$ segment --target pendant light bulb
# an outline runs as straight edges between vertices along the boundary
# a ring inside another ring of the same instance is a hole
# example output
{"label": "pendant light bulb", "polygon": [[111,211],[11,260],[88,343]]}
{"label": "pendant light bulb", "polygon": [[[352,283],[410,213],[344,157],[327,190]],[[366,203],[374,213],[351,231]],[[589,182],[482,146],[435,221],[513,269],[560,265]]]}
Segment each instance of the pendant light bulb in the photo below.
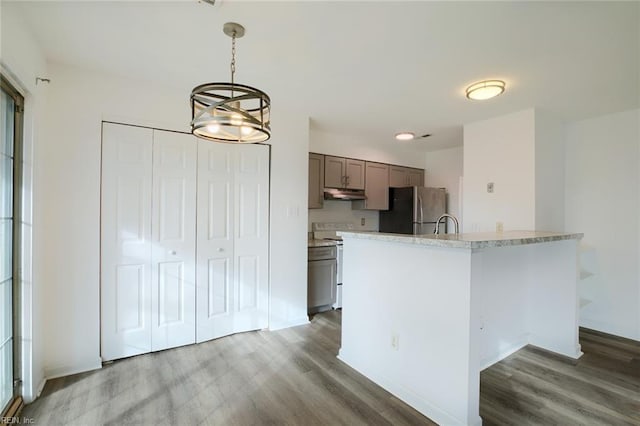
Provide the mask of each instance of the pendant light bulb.
{"label": "pendant light bulb", "polygon": [[242,116],[236,113],[232,114],[230,122],[232,126],[242,126],[243,123]]}
{"label": "pendant light bulb", "polygon": [[215,123],[214,124],[210,124],[206,126],[207,131],[213,134],[215,134],[219,132],[220,130],[220,125]]}

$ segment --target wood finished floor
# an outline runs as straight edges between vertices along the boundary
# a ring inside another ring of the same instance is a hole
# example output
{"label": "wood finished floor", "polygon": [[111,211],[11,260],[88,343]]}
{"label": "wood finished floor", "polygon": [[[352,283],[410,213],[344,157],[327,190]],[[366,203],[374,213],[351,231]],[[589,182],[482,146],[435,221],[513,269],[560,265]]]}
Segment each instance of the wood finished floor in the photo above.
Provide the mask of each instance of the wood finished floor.
{"label": "wood finished floor", "polygon": [[[117,361],[100,370],[48,381],[41,398],[24,408],[22,416],[33,419],[38,425],[120,425],[124,424],[171,425],[430,425],[434,423],[335,358],[340,342],[340,312],[331,311],[315,316],[309,325],[273,332],[264,331],[239,334],[208,342]],[[480,411],[486,425],[640,425],[640,344],[584,330],[580,339],[585,355],[575,364],[529,346],[481,373]]]}

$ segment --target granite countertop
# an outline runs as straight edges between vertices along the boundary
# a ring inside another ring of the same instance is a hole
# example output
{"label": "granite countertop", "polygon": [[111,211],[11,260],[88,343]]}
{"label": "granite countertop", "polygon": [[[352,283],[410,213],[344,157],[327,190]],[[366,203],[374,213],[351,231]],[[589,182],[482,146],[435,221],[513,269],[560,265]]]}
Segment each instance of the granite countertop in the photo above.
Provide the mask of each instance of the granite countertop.
{"label": "granite countertop", "polygon": [[491,232],[477,233],[447,234],[427,234],[421,235],[399,234],[372,232],[341,231],[337,233],[347,240],[351,238],[405,243],[436,247],[459,248],[473,249],[531,244],[573,239],[580,240],[584,234],[580,233],[567,233],[536,231],[507,231],[500,233]]}
{"label": "granite countertop", "polygon": [[325,247],[336,246],[337,242],[333,240],[311,239],[313,240],[308,240],[308,248],[319,247]]}

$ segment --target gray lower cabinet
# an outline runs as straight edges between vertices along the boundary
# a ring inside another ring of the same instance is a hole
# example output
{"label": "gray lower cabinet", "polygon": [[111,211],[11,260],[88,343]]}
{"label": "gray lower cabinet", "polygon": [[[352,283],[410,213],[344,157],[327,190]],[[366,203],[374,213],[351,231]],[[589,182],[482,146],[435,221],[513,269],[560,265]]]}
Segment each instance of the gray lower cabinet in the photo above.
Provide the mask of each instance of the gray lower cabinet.
{"label": "gray lower cabinet", "polygon": [[336,300],[337,282],[337,270],[336,247],[317,247],[308,249],[308,312],[317,312],[323,307],[329,310]]}
{"label": "gray lower cabinet", "polygon": [[334,258],[330,260],[315,261],[308,263],[308,308],[311,309],[327,305],[332,305],[336,300],[336,289],[337,283],[336,279],[337,273],[337,262]]}

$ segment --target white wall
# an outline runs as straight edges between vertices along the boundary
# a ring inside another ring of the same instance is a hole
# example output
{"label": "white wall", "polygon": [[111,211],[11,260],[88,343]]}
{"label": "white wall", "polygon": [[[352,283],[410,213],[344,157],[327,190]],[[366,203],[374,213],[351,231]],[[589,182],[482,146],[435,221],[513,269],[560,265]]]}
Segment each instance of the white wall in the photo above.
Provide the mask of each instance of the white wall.
{"label": "white wall", "polygon": [[36,84],[36,77],[47,77],[47,66],[44,56],[19,15],[10,7],[6,7],[6,3],[0,2],[1,53],[0,68],[2,73],[25,98],[23,152],[22,273],[22,322],[21,326],[22,350],[22,390],[24,400],[28,403],[34,399],[44,383],[43,358],[43,337],[45,333],[42,326],[43,292],[46,275],[41,267],[41,260],[46,257],[42,245],[41,231],[44,227],[45,213],[42,211],[39,196],[42,192],[43,177],[39,168],[47,159],[41,155],[40,147],[46,143],[46,134],[41,131],[44,114],[44,106],[48,89],[46,84]]}
{"label": "white wall", "polygon": [[[463,175],[463,146],[429,152],[425,156],[425,185],[429,187],[443,187],[447,189],[448,197],[448,212],[457,217],[461,222],[460,199],[460,179]],[[453,227],[449,222],[448,233],[455,232]]]}
{"label": "white wall", "polygon": [[[464,136],[463,228],[464,232],[495,231],[497,222],[502,222],[505,230],[535,230],[535,110],[529,109],[524,111],[465,125]],[[486,185],[490,182],[494,182],[494,193],[488,193]]]}
{"label": "white wall", "polygon": [[272,145],[271,174],[271,243],[270,262],[271,266],[270,317],[270,330],[307,323],[307,217],[306,210],[308,199],[308,155],[309,125],[307,116],[302,116],[292,108],[288,111],[279,108],[276,102],[277,96],[271,95],[275,105],[272,110],[272,137],[270,141]]}
{"label": "white wall", "polygon": [[535,116],[535,229],[543,231],[564,231],[564,210],[565,188],[564,184],[565,166],[565,133],[564,124],[548,112],[536,109]]}
{"label": "white wall", "polygon": [[[179,91],[149,85],[145,82],[124,79],[59,64],[50,64],[50,86],[46,131],[50,142],[41,149],[47,160],[42,172],[45,181],[41,199],[42,208],[47,214],[43,239],[47,256],[43,268],[46,274],[45,349],[45,373],[48,378],[99,367],[99,293],[100,163],[101,123],[103,119],[175,130],[187,130],[190,117],[188,97],[191,87]],[[272,165],[271,212],[271,325],[276,327],[306,322],[306,214],[301,213],[306,203],[308,118],[286,113],[281,105],[272,110],[273,130],[271,160]]]}
{"label": "white wall", "polygon": [[580,287],[580,295],[585,306],[581,309],[581,325],[590,328],[634,339],[640,340],[640,171],[640,111],[638,109],[572,123],[567,126],[566,161],[566,204],[565,225],[567,232],[581,232],[585,234],[582,244],[581,263],[583,271]]}

